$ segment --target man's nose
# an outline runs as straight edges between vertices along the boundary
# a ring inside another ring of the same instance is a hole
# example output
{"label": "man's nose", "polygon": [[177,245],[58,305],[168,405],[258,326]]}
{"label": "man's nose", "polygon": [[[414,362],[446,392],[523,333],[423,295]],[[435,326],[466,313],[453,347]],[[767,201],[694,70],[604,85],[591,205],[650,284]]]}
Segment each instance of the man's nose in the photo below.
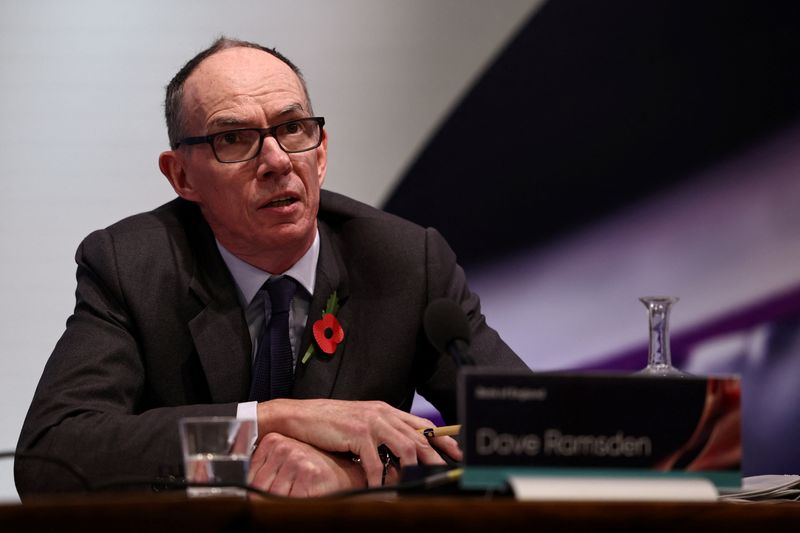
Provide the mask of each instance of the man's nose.
{"label": "man's nose", "polygon": [[259,175],[265,175],[275,173],[282,175],[288,173],[291,169],[292,165],[291,160],[288,155],[280,146],[276,139],[271,135],[264,138],[260,153],[258,154],[259,166]]}

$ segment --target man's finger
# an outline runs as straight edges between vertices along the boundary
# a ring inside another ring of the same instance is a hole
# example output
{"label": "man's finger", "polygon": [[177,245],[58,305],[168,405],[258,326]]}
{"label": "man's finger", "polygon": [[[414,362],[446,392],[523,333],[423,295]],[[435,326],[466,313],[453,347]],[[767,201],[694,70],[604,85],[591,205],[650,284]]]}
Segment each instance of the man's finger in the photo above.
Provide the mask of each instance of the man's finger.
{"label": "man's finger", "polygon": [[359,460],[367,479],[367,483],[369,487],[378,487],[382,485],[383,473],[383,464],[378,455],[377,448],[368,448],[359,453]]}
{"label": "man's finger", "polygon": [[278,470],[268,490],[270,494],[281,496],[290,496],[297,473],[295,465],[289,463],[285,463],[277,468]]}
{"label": "man's finger", "polygon": [[444,453],[453,460],[459,461],[463,460],[463,453],[459,446],[457,441],[451,437],[447,436],[439,437],[431,439],[431,442],[436,448]]}
{"label": "man's finger", "polygon": [[275,434],[268,434],[263,438],[251,459],[251,469],[250,473],[253,478],[249,481],[252,485],[265,491],[269,491],[279,470],[285,461],[287,455],[288,449],[283,437]]}
{"label": "man's finger", "polygon": [[399,461],[402,466],[408,466],[415,465],[419,463],[420,454],[423,448],[428,446],[426,441],[418,439],[419,436],[408,432],[394,431],[389,438],[383,439],[384,444],[394,455]]}

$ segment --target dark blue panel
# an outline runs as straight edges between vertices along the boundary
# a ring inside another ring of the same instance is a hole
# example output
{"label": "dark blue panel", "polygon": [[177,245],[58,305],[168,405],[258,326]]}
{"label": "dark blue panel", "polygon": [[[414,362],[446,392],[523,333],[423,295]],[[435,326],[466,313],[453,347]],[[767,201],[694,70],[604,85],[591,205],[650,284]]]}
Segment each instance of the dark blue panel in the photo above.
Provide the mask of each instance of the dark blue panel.
{"label": "dark blue panel", "polygon": [[523,247],[539,246],[567,231],[682,181],[689,174],[742,149],[800,117],[800,3],[748,1],[628,0],[601,2],[590,0],[553,0],[537,12],[468,93],[411,166],[385,205],[387,210],[442,231],[466,265]]}

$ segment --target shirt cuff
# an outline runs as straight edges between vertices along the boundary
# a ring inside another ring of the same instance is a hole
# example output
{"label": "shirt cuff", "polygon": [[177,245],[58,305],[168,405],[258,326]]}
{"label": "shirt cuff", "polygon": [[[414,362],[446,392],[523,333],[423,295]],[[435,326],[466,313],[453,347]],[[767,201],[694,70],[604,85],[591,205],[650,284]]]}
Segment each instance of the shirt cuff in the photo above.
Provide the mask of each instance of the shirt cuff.
{"label": "shirt cuff", "polygon": [[250,449],[254,451],[258,440],[257,415],[257,406],[258,402],[253,401],[251,402],[239,403],[237,406],[237,413],[236,418],[241,421],[244,420],[253,420],[253,430],[251,436]]}
{"label": "shirt cuff", "polygon": [[238,403],[236,418],[240,420],[257,420],[257,406],[258,402],[252,400],[251,402]]}

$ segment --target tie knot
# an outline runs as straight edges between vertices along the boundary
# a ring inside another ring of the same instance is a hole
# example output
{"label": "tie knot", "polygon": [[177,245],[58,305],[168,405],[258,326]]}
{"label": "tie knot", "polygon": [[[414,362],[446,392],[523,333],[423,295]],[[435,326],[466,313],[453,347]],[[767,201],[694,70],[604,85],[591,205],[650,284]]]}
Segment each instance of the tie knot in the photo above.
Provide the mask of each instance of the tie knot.
{"label": "tie knot", "polygon": [[271,279],[264,285],[267,291],[271,302],[272,314],[288,312],[291,302],[297,288],[297,283],[292,277],[284,276],[274,281]]}

